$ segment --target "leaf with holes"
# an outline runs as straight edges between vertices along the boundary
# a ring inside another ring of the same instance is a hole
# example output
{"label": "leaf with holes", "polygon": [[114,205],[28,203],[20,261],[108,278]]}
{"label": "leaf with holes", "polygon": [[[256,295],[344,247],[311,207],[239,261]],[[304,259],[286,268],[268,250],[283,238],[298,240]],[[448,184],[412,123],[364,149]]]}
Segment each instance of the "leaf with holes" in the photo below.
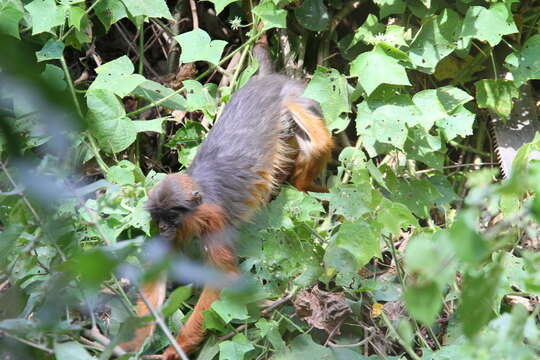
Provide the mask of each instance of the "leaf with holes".
{"label": "leaf with holes", "polygon": [[411,46],[409,54],[412,63],[420,69],[428,73],[433,73],[437,64],[445,57],[454,51],[457,46],[458,38],[459,40],[462,19],[457,13],[450,9],[446,9],[438,16],[427,20],[422,26]]}
{"label": "leaf with holes", "polygon": [[343,112],[350,113],[350,102],[348,92],[348,84],[346,78],[336,70],[318,66],[316,71],[308,85],[304,93],[305,97],[318,101],[321,106],[325,119],[330,130],[334,129],[343,130],[347,123],[343,125],[339,122],[339,117]]}
{"label": "leaf with holes", "polygon": [[160,105],[170,109],[186,111],[186,103],[185,98],[178,94],[173,95],[174,91],[171,89],[166,87],[161,84],[151,80],[146,80],[138,86],[131,93],[152,102],[155,102],[164,98],[167,97],[168,99],[160,103]]}
{"label": "leaf with holes", "polygon": [[359,184],[355,185],[344,185],[337,188],[331,188],[329,193],[314,193],[313,196],[321,200],[325,200],[330,202],[330,206],[331,212],[339,214],[343,216],[350,221],[354,221],[358,219],[363,215],[369,212],[373,211],[372,204],[372,198],[371,189],[368,184]]}
{"label": "leaf with holes", "polygon": [[375,147],[376,143],[390,144],[397,148],[402,149],[407,137],[408,131],[407,124],[413,126],[417,124],[417,119],[421,117],[421,113],[408,95],[404,95],[396,94],[391,91],[386,91],[380,90],[358,105],[357,112],[356,126],[358,135],[362,136],[364,146],[372,158],[378,153]]}
{"label": "leaf with holes", "polygon": [[505,60],[509,69],[511,70],[516,86],[520,86],[529,79],[540,79],[540,35],[537,34],[527,39],[520,51],[510,54]]}
{"label": "leaf with holes", "polygon": [[449,141],[453,139],[458,136],[465,137],[473,134],[473,130],[472,130],[475,119],[475,114],[468,110],[463,106],[459,106],[456,110],[451,113],[447,118],[439,120],[436,123],[437,127],[441,129],[447,140]]}
{"label": "leaf with holes", "polygon": [[220,40],[211,40],[211,39],[207,32],[201,29],[197,29],[175,36],[174,39],[180,44],[181,48],[180,62],[187,63],[197,61],[206,61],[216,65],[219,63],[223,51],[227,43],[226,41]]}
{"label": "leaf with holes", "polygon": [[109,30],[111,26],[120,20],[128,16],[127,10],[122,2],[117,0],[102,0],[95,4],[94,10],[96,15],[103,25],[105,26],[106,30]]}
{"label": "leaf with holes", "polygon": [[146,0],[142,1],[136,0],[121,0],[131,15],[135,16],[158,17],[165,18],[170,20],[174,20],[172,16],[165,0]]}
{"label": "leaf with holes", "polygon": [[93,81],[88,90],[101,89],[111,91],[121,97],[127,96],[130,93],[139,85],[147,80],[141,74],[133,74],[134,70],[133,62],[125,55],[100,66],[95,69],[95,70],[98,75],[94,81]]}
{"label": "leaf with holes", "polygon": [[358,221],[353,223],[345,223],[341,225],[335,241],[336,246],[346,250],[355,258],[357,268],[361,268],[369,262],[372,257],[381,257],[379,236],[368,222]]}
{"label": "leaf with holes", "polygon": [[36,57],[38,62],[56,59],[60,59],[62,57],[65,45],[60,41],[56,41],[50,38],[41,50],[36,52]]}
{"label": "leaf with holes", "polygon": [[513,99],[519,97],[519,92],[515,85],[514,81],[499,79],[483,79],[475,83],[476,91],[476,97],[479,108],[488,108],[501,117],[508,118],[512,110],[513,104]]}
{"label": "leaf with holes", "polygon": [[32,29],[32,36],[40,33],[49,31],[55,27],[64,24],[64,8],[57,6],[55,0],[35,0],[24,7],[29,13],[31,19]]}

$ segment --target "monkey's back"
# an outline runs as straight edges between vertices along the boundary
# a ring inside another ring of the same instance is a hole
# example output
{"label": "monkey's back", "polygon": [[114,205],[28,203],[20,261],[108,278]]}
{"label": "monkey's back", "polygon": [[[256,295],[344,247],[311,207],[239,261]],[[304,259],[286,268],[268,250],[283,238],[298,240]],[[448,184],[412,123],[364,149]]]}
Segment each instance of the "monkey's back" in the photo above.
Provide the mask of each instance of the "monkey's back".
{"label": "monkey's back", "polygon": [[317,111],[318,105],[309,99],[301,98],[305,87],[302,83],[278,74],[272,74],[264,76],[252,78],[248,83],[234,94],[200,148],[188,172],[201,188],[205,201],[223,206],[228,215],[228,219],[233,223],[248,219],[256,208],[267,201],[274,187],[279,181],[278,176],[294,156],[295,149],[287,144],[295,131],[294,122],[288,114],[284,105],[286,101],[306,102]]}

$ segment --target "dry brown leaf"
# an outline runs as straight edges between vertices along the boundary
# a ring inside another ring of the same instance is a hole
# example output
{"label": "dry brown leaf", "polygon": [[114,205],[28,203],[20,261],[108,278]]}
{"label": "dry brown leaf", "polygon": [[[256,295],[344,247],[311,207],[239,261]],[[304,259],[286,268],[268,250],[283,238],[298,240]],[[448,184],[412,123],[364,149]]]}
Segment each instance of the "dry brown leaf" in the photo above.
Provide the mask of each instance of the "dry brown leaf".
{"label": "dry brown leaf", "polygon": [[333,332],[338,335],[340,330],[335,328],[352,312],[346,301],[345,297],[340,293],[325,292],[317,287],[319,286],[315,286],[309,290],[303,290],[299,292],[294,303],[296,314],[299,318],[305,321],[310,325],[316,328],[325,330],[329,334]]}

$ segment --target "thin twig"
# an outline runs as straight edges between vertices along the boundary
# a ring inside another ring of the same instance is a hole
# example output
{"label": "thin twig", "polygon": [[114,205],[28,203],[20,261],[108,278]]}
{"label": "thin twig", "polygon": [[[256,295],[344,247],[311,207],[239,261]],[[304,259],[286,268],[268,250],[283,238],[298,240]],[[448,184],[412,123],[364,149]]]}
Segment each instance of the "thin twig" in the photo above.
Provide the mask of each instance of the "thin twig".
{"label": "thin twig", "polygon": [[199,28],[199,22],[198,18],[197,9],[196,5],[195,0],[190,0],[190,7],[192,16],[193,28],[194,30]]}
{"label": "thin twig", "polygon": [[43,345],[32,342],[23,338],[21,338],[8,332],[4,330],[0,331],[0,335],[4,335],[9,337],[20,342],[40,350],[48,353],[49,354],[54,354],[54,351],[50,349]]}
{"label": "thin twig", "polygon": [[[105,336],[101,333],[97,327],[93,327],[91,330],[85,329],[83,332],[85,336],[98,342],[106,347],[111,343],[110,339]],[[115,356],[119,357],[124,355],[127,353],[123,349],[118,346],[115,346],[112,351]]]}
{"label": "thin twig", "polygon": [[[262,34],[262,32],[256,34],[246,42],[233,51],[222,59],[218,64],[211,64],[208,69],[196,78],[195,80],[199,80],[211,73],[217,66],[221,65],[227,61],[231,58],[237,53],[241,51],[246,47],[249,46],[256,41]],[[182,87],[177,90],[164,97],[138,109],[131,112],[127,114],[128,117],[135,115],[159,105],[175,96],[186,89]]]}

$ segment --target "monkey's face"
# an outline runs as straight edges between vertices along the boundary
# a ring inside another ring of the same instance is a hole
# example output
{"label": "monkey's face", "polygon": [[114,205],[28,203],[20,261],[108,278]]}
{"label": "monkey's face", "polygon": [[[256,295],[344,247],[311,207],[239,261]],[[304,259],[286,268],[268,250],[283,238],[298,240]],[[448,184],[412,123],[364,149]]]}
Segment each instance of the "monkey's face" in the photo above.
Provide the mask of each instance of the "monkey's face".
{"label": "monkey's face", "polygon": [[190,177],[186,174],[173,174],[167,176],[162,180],[150,191],[148,201],[145,206],[150,213],[153,221],[157,224],[161,235],[168,240],[175,241],[177,230],[185,219],[192,214],[195,209],[199,206],[202,200],[201,194],[196,189],[194,184]]}

